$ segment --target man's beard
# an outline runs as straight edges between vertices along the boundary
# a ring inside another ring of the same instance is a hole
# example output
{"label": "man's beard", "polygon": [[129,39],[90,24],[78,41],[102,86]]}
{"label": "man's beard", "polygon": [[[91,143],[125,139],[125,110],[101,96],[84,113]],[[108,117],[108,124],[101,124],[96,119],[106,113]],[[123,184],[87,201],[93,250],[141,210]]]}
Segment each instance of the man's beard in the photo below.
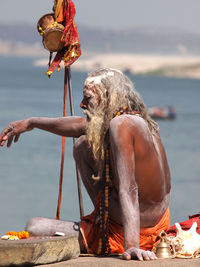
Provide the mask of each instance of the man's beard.
{"label": "man's beard", "polygon": [[85,110],[84,113],[87,117],[86,135],[87,141],[89,146],[92,150],[94,158],[98,166],[104,159],[104,147],[105,137],[107,126],[107,124],[105,120],[105,113],[102,111],[93,111]]}

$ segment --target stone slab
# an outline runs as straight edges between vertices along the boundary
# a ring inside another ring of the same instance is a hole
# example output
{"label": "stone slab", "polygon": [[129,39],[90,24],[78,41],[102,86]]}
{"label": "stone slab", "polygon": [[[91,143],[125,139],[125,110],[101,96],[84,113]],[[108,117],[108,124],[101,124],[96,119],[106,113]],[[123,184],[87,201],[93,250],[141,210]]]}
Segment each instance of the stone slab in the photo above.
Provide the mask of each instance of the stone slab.
{"label": "stone slab", "polygon": [[143,262],[135,260],[126,261],[116,257],[106,257],[108,258],[100,257],[80,257],[77,259],[71,259],[68,261],[52,264],[44,265],[44,267],[97,267],[200,267],[200,258],[196,259],[162,259],[151,261],[143,261]]}
{"label": "stone slab", "polygon": [[32,238],[24,240],[10,241],[12,240],[0,240],[0,266],[9,266],[13,265],[18,266],[28,265],[47,264],[76,258],[80,255],[80,250],[78,241],[77,237],[47,237],[43,238],[33,239]]}

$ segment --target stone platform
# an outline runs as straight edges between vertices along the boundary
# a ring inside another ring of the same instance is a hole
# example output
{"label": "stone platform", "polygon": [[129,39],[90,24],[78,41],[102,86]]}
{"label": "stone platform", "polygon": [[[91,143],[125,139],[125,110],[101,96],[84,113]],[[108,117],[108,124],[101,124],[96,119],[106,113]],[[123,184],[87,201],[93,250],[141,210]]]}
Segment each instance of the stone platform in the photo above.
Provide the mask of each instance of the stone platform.
{"label": "stone platform", "polygon": [[13,241],[9,240],[0,240],[0,266],[9,266],[13,265],[18,266],[29,265],[47,264],[55,262],[59,262],[65,260],[73,259],[78,257],[80,253],[79,243],[78,242],[77,237],[68,237],[70,238],[62,237],[42,237],[44,238],[38,237],[40,238],[33,238],[22,240]]}
{"label": "stone platform", "polygon": [[58,263],[52,264],[42,265],[45,267],[98,267],[149,267],[199,267],[200,265],[200,258],[198,259],[162,259],[151,261],[142,261],[144,262],[134,260],[128,261],[126,261],[116,257],[106,257],[108,258],[100,257],[102,258],[96,257],[79,257],[79,258],[66,261]]}
{"label": "stone platform", "polygon": [[121,259],[120,256],[106,257],[96,257],[93,255],[80,255],[79,245],[78,242],[77,237],[72,237],[68,238],[64,237],[47,237],[43,238],[39,238],[15,241],[4,240],[0,240],[0,266],[27,266],[40,265],[46,267],[92,267],[137,267],[135,266],[144,267],[195,267],[200,266],[200,259],[162,259],[151,261],[142,261],[134,260],[126,261]]}

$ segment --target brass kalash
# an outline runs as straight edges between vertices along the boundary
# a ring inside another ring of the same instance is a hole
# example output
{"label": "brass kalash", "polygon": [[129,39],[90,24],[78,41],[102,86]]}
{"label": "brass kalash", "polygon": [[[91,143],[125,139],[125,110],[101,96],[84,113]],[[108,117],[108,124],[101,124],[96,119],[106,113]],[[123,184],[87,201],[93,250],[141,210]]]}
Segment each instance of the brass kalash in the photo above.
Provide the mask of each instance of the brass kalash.
{"label": "brass kalash", "polygon": [[161,259],[170,258],[174,258],[175,256],[175,251],[174,247],[167,238],[167,235],[165,231],[162,231],[159,235],[158,237],[160,238],[160,242],[158,244],[155,249],[155,253],[157,257]]}

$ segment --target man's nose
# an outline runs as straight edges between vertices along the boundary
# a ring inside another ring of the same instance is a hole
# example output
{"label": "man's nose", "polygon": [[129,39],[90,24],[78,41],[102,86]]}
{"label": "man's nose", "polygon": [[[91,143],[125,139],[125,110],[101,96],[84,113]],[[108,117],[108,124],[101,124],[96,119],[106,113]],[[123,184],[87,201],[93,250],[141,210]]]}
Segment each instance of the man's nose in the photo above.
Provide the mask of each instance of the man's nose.
{"label": "man's nose", "polygon": [[85,104],[84,105],[83,100],[80,104],[80,106],[82,109],[86,109],[87,108]]}

